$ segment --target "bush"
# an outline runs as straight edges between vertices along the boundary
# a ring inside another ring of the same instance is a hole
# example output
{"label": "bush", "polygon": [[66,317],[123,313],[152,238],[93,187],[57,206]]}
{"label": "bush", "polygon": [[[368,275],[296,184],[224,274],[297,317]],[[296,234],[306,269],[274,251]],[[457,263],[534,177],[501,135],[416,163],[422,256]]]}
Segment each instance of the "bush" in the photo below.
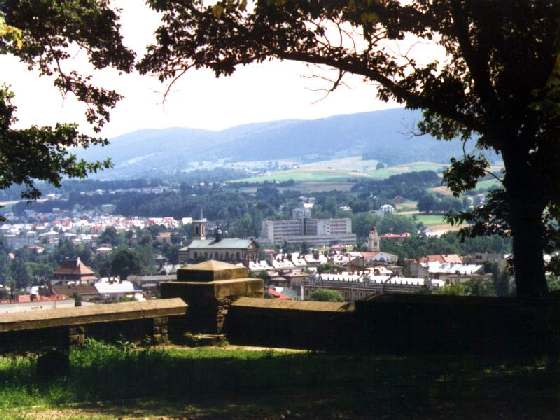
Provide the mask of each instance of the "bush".
{"label": "bush", "polygon": [[338,291],[326,289],[318,289],[310,293],[309,300],[316,301],[340,302],[344,301],[343,297]]}

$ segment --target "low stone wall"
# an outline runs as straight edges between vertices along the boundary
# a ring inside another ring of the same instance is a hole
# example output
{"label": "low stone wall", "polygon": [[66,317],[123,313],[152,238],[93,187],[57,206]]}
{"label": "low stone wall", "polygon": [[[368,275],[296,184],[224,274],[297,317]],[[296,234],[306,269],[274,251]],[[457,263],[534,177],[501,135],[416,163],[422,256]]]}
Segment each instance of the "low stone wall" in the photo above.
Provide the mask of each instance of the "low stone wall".
{"label": "low stone wall", "polygon": [[142,302],[132,302],[102,305],[97,305],[11,314],[0,316],[0,352],[40,352],[46,349],[56,348],[63,351],[71,345],[79,345],[88,337],[109,341],[126,341],[158,344],[168,341],[168,317],[183,316],[188,306],[180,299],[168,299]]}
{"label": "low stone wall", "polygon": [[224,328],[228,341],[234,344],[309,349],[326,349],[331,350],[344,349],[353,347],[352,342],[355,338],[352,332],[354,324],[353,313],[353,308],[349,303],[301,301],[283,301],[267,299],[245,298],[240,298],[233,303],[227,316]]}
{"label": "low stone wall", "polygon": [[487,355],[544,354],[556,354],[560,346],[560,299],[525,300],[493,298],[478,298],[432,295],[411,295],[387,294],[378,296],[370,300],[356,302],[355,307],[345,303],[307,302],[296,302],[241,298],[233,303],[227,316],[225,330],[228,340],[234,344],[348,351],[384,354],[483,354]]}
{"label": "low stone wall", "polygon": [[490,355],[539,353],[544,354],[558,351],[558,339],[560,335],[560,300],[551,298],[546,299],[525,300],[513,298],[468,297],[437,295],[396,295],[381,295],[367,301],[356,302],[355,319],[357,331],[360,331],[361,337],[357,344],[362,350],[380,353],[403,354],[417,353],[428,354],[485,354]]}

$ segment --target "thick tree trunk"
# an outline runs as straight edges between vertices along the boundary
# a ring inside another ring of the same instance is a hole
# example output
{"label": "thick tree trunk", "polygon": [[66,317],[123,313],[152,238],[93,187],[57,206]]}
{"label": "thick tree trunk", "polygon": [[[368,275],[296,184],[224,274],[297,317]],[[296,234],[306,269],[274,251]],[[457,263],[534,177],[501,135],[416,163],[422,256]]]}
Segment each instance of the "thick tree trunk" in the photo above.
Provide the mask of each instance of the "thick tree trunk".
{"label": "thick tree trunk", "polygon": [[513,239],[513,264],[515,280],[516,284],[517,296],[522,297],[539,297],[544,296],[548,293],[545,275],[543,256],[544,240],[544,230],[542,222],[542,211],[539,212],[529,206],[514,204],[511,209],[512,213],[511,224]]}
{"label": "thick tree trunk", "polygon": [[528,165],[523,157],[516,153],[512,154],[503,153],[506,170],[505,186],[510,208],[510,222],[513,240],[513,264],[517,293],[517,297],[541,297],[548,294],[543,257],[545,241],[544,236],[544,227],[542,218],[544,209],[546,203],[543,197],[543,191],[535,170]]}

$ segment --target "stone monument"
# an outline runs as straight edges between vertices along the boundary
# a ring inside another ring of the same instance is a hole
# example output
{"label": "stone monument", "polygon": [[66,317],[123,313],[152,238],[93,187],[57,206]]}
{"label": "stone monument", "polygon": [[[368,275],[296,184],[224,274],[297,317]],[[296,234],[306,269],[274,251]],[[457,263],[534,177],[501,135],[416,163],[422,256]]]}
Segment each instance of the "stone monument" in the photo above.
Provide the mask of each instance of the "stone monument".
{"label": "stone monument", "polygon": [[240,297],[251,297],[262,298],[264,294],[264,283],[262,279],[249,277],[248,270],[244,267],[213,260],[196,264],[185,265],[177,271],[177,281],[161,283],[161,294],[162,298],[180,297],[188,304],[187,312],[182,324],[184,331],[195,333],[221,333],[225,316],[232,302]]}

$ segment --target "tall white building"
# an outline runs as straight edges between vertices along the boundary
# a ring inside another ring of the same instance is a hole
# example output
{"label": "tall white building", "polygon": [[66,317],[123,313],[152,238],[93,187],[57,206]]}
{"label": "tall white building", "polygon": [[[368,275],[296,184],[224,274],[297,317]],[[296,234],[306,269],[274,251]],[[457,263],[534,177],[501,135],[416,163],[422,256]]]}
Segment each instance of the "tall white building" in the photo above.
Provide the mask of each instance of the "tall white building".
{"label": "tall white building", "polygon": [[305,243],[309,245],[319,246],[337,244],[356,244],[356,235],[352,233],[352,226],[350,218],[343,218],[315,219],[311,218],[312,203],[304,203],[292,211],[292,219],[276,220],[265,220],[262,222],[261,237],[259,241],[266,243],[280,245],[284,243],[293,244],[300,244]]}

